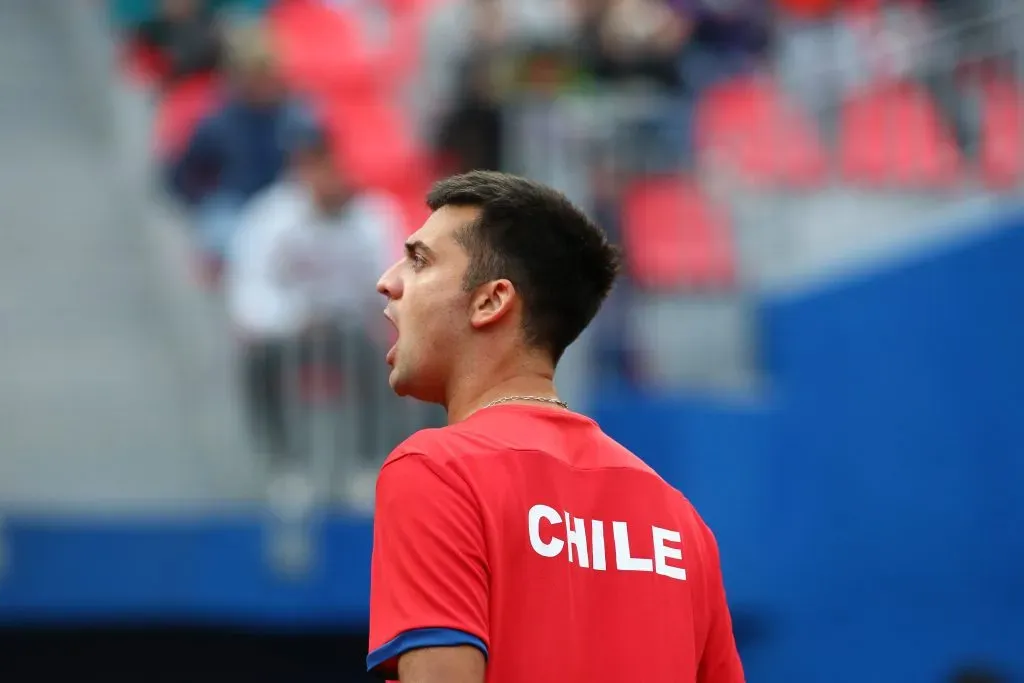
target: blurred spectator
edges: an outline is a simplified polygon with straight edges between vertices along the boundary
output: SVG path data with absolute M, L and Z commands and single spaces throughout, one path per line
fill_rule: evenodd
M 853 61 L 856 54 L 853 37 L 833 14 L 840 4 L 835 0 L 775 0 L 777 7 L 775 26 L 776 39 L 774 67 L 776 75 L 788 94 L 801 103 L 814 118 L 823 134 L 830 137 L 834 136 L 839 105 L 845 89 L 846 66 Z
M 602 113 L 616 122 L 611 140 L 612 152 L 623 170 L 643 172 L 660 172 L 676 170 L 689 155 L 689 135 L 693 102 L 685 93 L 678 63 L 693 28 L 681 15 L 673 12 L 663 0 L 581 0 L 579 20 L 579 47 L 582 66 L 611 97 L 603 99 Z M 647 89 L 654 97 L 635 98 L 630 93 L 635 89 Z M 625 99 L 616 96 L 624 93 Z
M 686 45 L 679 63 L 684 83 L 691 92 L 698 93 L 719 82 L 757 67 L 765 55 L 769 41 L 769 8 L 764 0 L 668 0 L 683 24 L 692 26 L 692 35 Z
M 581 25 L 582 30 L 581 41 L 584 62 L 599 80 L 614 82 L 644 80 L 666 90 L 678 90 L 682 83 L 676 66 L 693 27 L 682 14 L 675 13 L 661 0 L 586 0 L 582 8 Z
M 289 429 L 288 382 L 304 367 L 323 364 L 340 373 L 343 368 L 355 375 L 343 378 L 355 387 L 350 394 L 361 398 L 353 408 L 363 411 L 379 410 L 381 393 L 387 390 L 381 336 L 370 331 L 380 329 L 382 304 L 374 283 L 389 264 L 401 229 L 401 213 L 388 197 L 360 192 L 349 186 L 336 164 L 323 131 L 310 123 L 292 139 L 291 173 L 253 200 L 246 210 L 239 233 L 233 241 L 227 281 L 230 314 L 243 342 L 243 380 L 248 410 L 258 445 L 279 461 L 301 450 Z M 359 454 L 367 457 L 376 455 L 371 415 L 360 412 Z
M 168 85 L 191 76 L 214 73 L 218 67 L 221 54 L 221 37 L 212 13 L 204 0 L 161 0 L 156 16 L 140 24 L 135 32 L 135 40 L 145 48 L 158 56 L 162 66 L 160 76 L 164 84 Z
M 285 152 L 281 141 L 291 123 L 309 114 L 300 102 L 290 96 L 279 73 L 268 35 L 260 24 L 242 26 L 230 35 L 227 58 L 228 91 L 226 101 L 198 125 L 182 154 L 171 164 L 170 175 L 172 190 L 196 211 L 194 218 L 204 258 L 215 271 L 219 268 L 243 206 L 250 198 L 277 180 L 285 167 Z
M 471 170 L 499 170 L 503 169 L 502 148 L 504 140 L 502 108 L 497 96 L 493 65 L 487 55 L 481 55 L 479 59 L 471 59 L 461 67 L 464 72 L 460 81 L 461 90 L 456 96 L 449 111 L 441 122 L 436 148 L 448 167 L 445 171 L 451 173 L 463 172 Z
M 925 82 L 949 125 L 962 152 L 970 158 L 975 156 L 979 142 L 981 112 L 977 92 L 973 92 L 964 84 L 966 74 L 979 75 L 994 68 L 1001 68 L 1012 72 L 1019 58 L 1014 31 L 1020 27 L 1022 13 L 1020 4 L 1015 0 L 973 0 L 969 3 L 958 0 L 928 0 L 926 6 L 931 10 L 935 25 L 941 35 L 949 36 L 946 40 L 935 41 L 929 48 L 929 58 L 925 65 Z
M 777 0 L 781 6 L 776 22 L 776 74 L 787 91 L 816 117 L 819 128 L 825 137 L 834 138 L 838 135 L 838 119 L 844 102 L 851 96 L 882 84 L 911 78 L 927 60 L 925 27 L 917 7 L 897 2 L 883 6 L 870 2 L 832 3 L 833 13 L 829 13 L 829 4 L 789 0 Z
M 500 76 L 510 53 L 564 42 L 571 36 L 572 16 L 567 0 L 451 0 L 433 12 L 426 27 L 416 99 L 423 139 L 434 141 L 442 154 L 450 156 L 454 168 L 501 168 L 502 119 L 499 110 Z

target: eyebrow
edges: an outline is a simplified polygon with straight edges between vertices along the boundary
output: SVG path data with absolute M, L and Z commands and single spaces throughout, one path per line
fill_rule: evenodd
M 419 240 L 413 240 L 405 243 L 404 247 L 407 255 L 415 255 L 417 252 L 428 257 L 433 257 L 435 254 L 426 244 Z

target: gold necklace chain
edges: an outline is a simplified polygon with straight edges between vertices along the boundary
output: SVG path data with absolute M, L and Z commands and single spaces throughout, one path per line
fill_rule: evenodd
M 497 399 L 492 401 L 484 406 L 485 409 L 497 405 L 517 401 L 526 401 L 539 402 L 558 406 L 565 409 L 569 409 L 566 402 L 556 398 L 545 397 L 525 395 L 510 396 Z

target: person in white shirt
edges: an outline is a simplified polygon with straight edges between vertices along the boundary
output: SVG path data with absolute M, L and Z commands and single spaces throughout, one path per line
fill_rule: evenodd
M 229 254 L 227 289 L 229 312 L 242 343 L 242 376 L 247 409 L 258 446 L 278 462 L 291 460 L 301 448 L 290 428 L 289 376 L 314 359 L 338 369 L 358 400 L 350 408 L 359 411 L 358 447 L 364 457 L 376 457 L 375 416 L 364 412 L 380 409 L 385 381 L 380 354 L 384 353 L 387 330 L 380 324 L 382 302 L 375 290 L 376 279 L 398 255 L 402 226 L 402 212 L 389 196 L 358 192 L 349 187 L 333 156 L 324 132 L 311 122 L 292 132 L 289 173 L 286 177 L 250 202 Z

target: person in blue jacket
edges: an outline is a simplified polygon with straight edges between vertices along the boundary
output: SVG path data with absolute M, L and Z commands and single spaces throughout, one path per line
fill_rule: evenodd
M 304 102 L 290 94 L 281 76 L 267 35 L 259 25 L 250 25 L 229 35 L 225 67 L 227 92 L 222 104 L 199 123 L 181 153 L 172 161 L 168 170 L 171 191 L 191 209 L 201 256 L 218 272 L 225 256 L 225 251 L 237 226 L 242 209 L 248 200 L 277 181 L 286 169 L 288 138 L 309 125 L 315 116 Z

